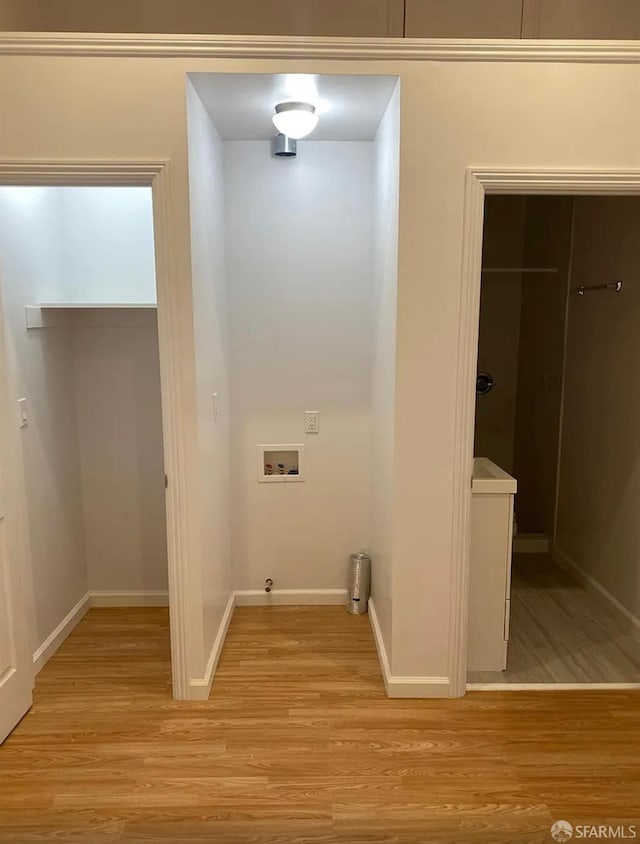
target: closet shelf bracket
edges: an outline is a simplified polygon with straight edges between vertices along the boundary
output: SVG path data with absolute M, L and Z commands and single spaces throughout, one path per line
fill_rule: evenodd
M 49 314 L 39 306 L 26 305 L 25 308 L 25 323 L 27 329 L 44 328 L 52 326 L 54 323 Z

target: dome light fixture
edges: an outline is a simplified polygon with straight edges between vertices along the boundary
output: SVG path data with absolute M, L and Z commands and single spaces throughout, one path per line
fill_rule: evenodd
M 309 103 L 296 101 L 281 102 L 275 106 L 275 113 L 272 119 L 276 129 L 287 137 L 298 140 L 308 135 L 316 128 L 318 121 L 315 106 Z

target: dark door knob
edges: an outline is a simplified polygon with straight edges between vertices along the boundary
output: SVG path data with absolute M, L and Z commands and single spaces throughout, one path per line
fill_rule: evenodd
M 476 381 L 476 396 L 482 396 L 487 394 L 492 390 L 495 385 L 495 382 L 492 376 L 486 372 L 479 372 Z

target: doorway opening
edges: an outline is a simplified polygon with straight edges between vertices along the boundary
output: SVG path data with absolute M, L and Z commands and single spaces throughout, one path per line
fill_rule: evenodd
M 640 235 L 640 198 L 634 196 L 490 195 L 485 198 L 472 495 L 467 688 L 531 685 L 640 684 L 640 570 L 638 513 L 640 493 L 637 459 L 640 448 L 640 404 L 636 401 L 629 365 L 637 356 L 640 319 L 640 287 L 635 281 Z
M 168 572 L 165 501 L 165 481 L 157 311 L 152 190 L 148 187 L 10 185 L 0 188 L 0 282 L 11 389 L 20 441 L 35 626 L 32 636 L 34 670 L 40 672 L 88 611 L 95 656 L 113 655 L 120 647 L 122 659 L 144 662 L 146 634 L 155 614 L 162 618 L 168 635 L 156 683 L 171 694 L 171 665 L 168 632 Z M 125 643 L 114 634 L 120 616 L 129 633 Z M 111 661 L 115 675 L 104 674 L 105 689 L 117 679 L 117 666 Z

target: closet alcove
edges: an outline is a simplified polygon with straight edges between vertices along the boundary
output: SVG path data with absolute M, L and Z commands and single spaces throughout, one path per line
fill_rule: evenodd
M 167 605 L 167 565 L 162 428 L 151 188 L 136 187 L 11 187 L 0 188 L 0 278 L 7 345 L 11 359 L 23 462 L 35 604 L 34 662 L 39 669 L 56 648 L 56 632 L 88 607 Z

